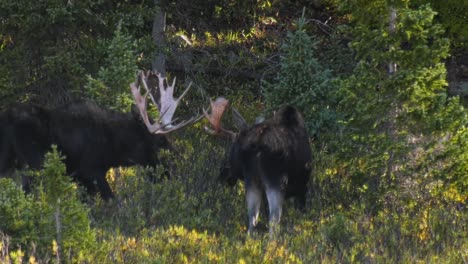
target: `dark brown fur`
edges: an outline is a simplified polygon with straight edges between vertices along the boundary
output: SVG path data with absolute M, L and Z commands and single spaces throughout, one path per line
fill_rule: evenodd
M 112 198 L 113 194 L 104 176 L 110 167 L 138 165 L 155 166 L 160 163 L 156 156 L 158 149 L 171 147 L 165 136 L 150 134 L 137 116 L 103 109 L 89 102 L 77 102 L 64 107 L 49 109 L 34 105 L 26 104 L 15 106 L 0 114 L 0 174 L 15 168 L 22 168 L 26 166 L 36 169 L 40 168 L 45 154 L 53 143 L 57 145 L 58 149 L 65 157 L 67 172 L 86 187 L 91 194 L 99 192 L 104 199 Z
M 245 180 L 248 204 L 252 203 L 254 208 L 259 202 L 257 192 L 276 193 L 269 198 L 270 212 L 270 223 L 278 221 L 281 214 L 281 203 L 283 198 L 295 197 L 298 207 L 304 208 L 308 183 L 311 170 L 311 150 L 308 137 L 301 114 L 294 107 L 286 106 L 281 109 L 271 118 L 261 123 L 250 126 L 238 125 L 244 128 L 240 132 L 230 148 L 228 160 L 221 170 L 221 177 L 232 184 L 238 179 Z M 256 225 L 255 215 L 258 209 L 249 207 L 249 231 Z M 279 204 L 270 200 L 279 198 Z M 249 198 L 249 192 L 254 194 L 254 198 Z

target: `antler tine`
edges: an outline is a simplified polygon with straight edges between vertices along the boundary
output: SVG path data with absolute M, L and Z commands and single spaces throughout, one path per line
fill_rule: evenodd
M 170 127 L 173 123 L 172 119 L 175 113 L 175 111 L 178 105 L 178 101 L 174 99 L 173 95 L 173 91 L 175 86 L 175 79 L 172 85 L 168 85 L 167 78 L 163 77 L 158 72 L 157 76 L 159 80 L 160 101 L 159 102 L 158 107 L 160 114 L 160 121 Z
M 175 99 L 173 95 L 176 79 L 173 80 L 172 85 L 168 85 L 167 78 L 163 77 L 159 72 L 149 71 L 146 72 L 140 71 L 135 82 L 130 84 L 131 90 L 143 121 L 151 133 L 158 134 L 165 134 L 181 128 L 200 120 L 202 116 L 201 115 L 195 116 L 178 124 L 175 124 L 176 119 L 172 120 L 179 102 L 183 98 L 190 88 L 191 83 L 179 98 Z M 158 120 L 152 125 L 148 117 L 146 101 L 148 96 L 148 94 L 153 104 L 158 108 L 160 114 Z M 151 76 L 156 76 L 158 79 L 158 85 L 160 96 L 157 100 L 151 91 L 151 90 L 147 82 Z M 141 96 L 141 86 L 146 90 L 145 95 Z
M 179 101 L 184 97 L 191 87 L 192 86 L 192 82 L 190 82 L 188 86 L 184 91 L 177 99 L 177 101 Z
M 228 100 L 222 97 L 218 97 L 215 101 L 211 100 L 210 99 L 211 114 L 208 114 L 206 110 L 204 108 L 203 111 L 204 115 L 208 120 L 213 127 L 215 129 L 213 130 L 205 126 L 205 130 L 209 133 L 215 135 L 224 134 L 228 136 L 232 139 L 234 139 L 237 135 L 237 134 L 231 131 L 227 130 L 222 127 L 221 122 L 222 116 L 229 103 Z
M 143 72 L 139 72 L 137 76 L 136 81 L 130 84 L 130 87 L 134 98 L 136 103 L 137 108 L 138 108 L 143 121 L 146 126 L 151 133 L 158 130 L 159 128 L 158 124 L 151 124 L 148 117 L 146 101 L 149 92 L 148 88 L 144 79 L 145 77 Z M 146 89 L 145 95 L 143 96 L 142 97 L 141 92 L 140 83 L 142 83 L 144 88 Z
M 164 134 L 180 129 L 189 125 L 197 122 L 203 118 L 203 115 L 198 115 L 194 117 L 193 117 L 178 124 L 167 129 L 161 130 L 155 133 L 158 134 Z M 168 125 L 164 125 L 161 127 L 165 128 L 173 124 L 166 124 Z
M 155 73 L 156 77 L 157 75 L 158 81 L 158 85 L 159 91 L 161 95 L 162 98 L 162 95 L 166 93 L 165 84 L 164 82 L 167 81 L 165 77 L 163 77 L 161 73 Z
M 140 71 L 139 75 L 140 79 L 143 84 L 144 87 L 146 91 L 145 99 L 149 94 L 151 100 L 153 103 L 153 104 L 157 106 L 159 111 L 160 107 L 159 102 L 155 99 L 152 92 L 147 83 L 147 80 L 149 80 L 149 77 L 153 75 L 154 75 L 154 73 L 150 71 L 146 71 L 146 74 L 144 71 Z
M 169 93 L 173 96 L 175 88 L 176 76 L 175 76 L 173 80 L 173 81 L 172 85 L 168 85 L 167 90 L 166 88 L 166 92 L 168 89 L 168 93 Z M 166 81 L 167 83 L 167 78 Z

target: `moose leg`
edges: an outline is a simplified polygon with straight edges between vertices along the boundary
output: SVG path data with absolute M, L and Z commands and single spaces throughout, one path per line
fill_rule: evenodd
M 96 185 L 93 180 L 91 176 L 91 173 L 87 172 L 83 172 L 79 170 L 71 173 L 71 174 L 75 180 L 84 186 L 87 192 L 90 196 L 95 196 L 98 192 Z
M 306 202 L 306 191 L 301 191 L 303 192 L 298 193 L 294 199 L 295 204 L 295 208 L 300 211 L 303 212 L 305 212 Z
M 114 198 L 114 195 L 109 185 L 105 179 L 102 183 L 98 186 L 101 196 L 105 201 L 109 201 L 109 200 Z
M 106 201 L 114 197 L 113 193 L 106 179 L 105 180 L 106 170 L 96 169 L 93 170 L 89 169 L 83 171 L 79 170 L 74 174 L 74 178 L 83 184 L 87 190 L 88 194 L 91 196 L 95 196 L 99 192 L 102 199 Z
M 94 175 L 96 182 L 97 187 L 100 194 L 103 199 L 103 200 L 107 201 L 115 197 L 106 179 L 106 172 L 108 171 L 103 170 L 99 170 L 95 172 L 94 171 Z
M 260 189 L 255 185 L 250 185 L 252 186 L 247 186 L 246 191 L 246 197 L 248 212 L 248 219 L 249 223 L 248 234 L 251 235 L 258 222 L 259 213 L 261 204 L 262 197 L 262 193 Z
M 4 128 L 0 133 L 1 133 L 0 138 L 0 178 L 3 177 L 3 174 L 7 174 L 14 166 L 14 160 L 15 156 L 14 154 L 14 150 L 12 146 L 12 140 L 14 137 L 14 135 Z
M 276 235 L 279 231 L 279 223 L 281 218 L 282 210 L 282 206 L 284 199 L 284 193 L 276 188 L 271 188 L 266 191 L 269 208 L 269 228 L 270 238 L 272 238 L 276 236 Z
M 44 160 L 44 156 L 47 151 L 46 143 L 42 144 L 38 143 L 41 139 L 28 138 L 25 141 L 24 137 L 16 137 L 12 144 L 13 154 L 17 161 L 19 168 L 23 169 L 27 167 L 31 169 L 37 170 L 41 168 Z M 28 194 L 31 190 L 32 177 L 21 171 L 20 175 L 22 183 L 23 188 Z

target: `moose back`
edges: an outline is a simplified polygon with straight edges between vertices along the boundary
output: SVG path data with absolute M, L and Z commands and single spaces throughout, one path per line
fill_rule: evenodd
M 5 173 L 10 169 L 28 167 L 38 169 L 42 165 L 44 156 L 52 144 L 56 144 L 58 149 L 64 156 L 68 174 L 84 185 L 91 194 L 99 192 L 104 200 L 111 198 L 113 194 L 105 177 L 106 173 L 111 167 L 136 165 L 155 166 L 160 162 L 156 155 L 159 149 L 170 148 L 170 144 L 164 135 L 150 134 L 138 116 L 127 113 L 121 113 L 101 108 L 89 102 L 76 102 L 64 107 L 50 109 L 30 104 L 17 105 L 8 109 L 0 115 L 0 173 Z

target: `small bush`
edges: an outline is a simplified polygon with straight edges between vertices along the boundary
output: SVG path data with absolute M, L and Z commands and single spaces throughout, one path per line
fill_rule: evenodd
M 33 199 L 31 195 L 27 195 L 23 192 L 22 188 L 13 182 L 12 179 L 2 178 L 0 181 L 0 230 L 4 233 L 12 237 L 11 244 L 27 244 L 32 241 L 36 241 L 38 237 L 35 230 L 34 219 Z
M 76 185 L 71 182 L 71 177 L 65 175 L 66 170 L 61 157 L 54 145 L 51 152 L 46 154 L 42 171 L 30 172 L 34 179 L 31 194 L 26 194 L 8 179 L 0 179 L 0 211 L 4 221 L 0 224 L 1 230 L 6 235 L 12 238 L 8 246 L 12 246 L 12 249 L 27 249 L 40 255 L 71 261 L 83 261 L 90 252 L 96 250 L 95 235 L 90 226 L 87 207 L 80 202 Z

